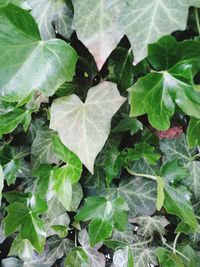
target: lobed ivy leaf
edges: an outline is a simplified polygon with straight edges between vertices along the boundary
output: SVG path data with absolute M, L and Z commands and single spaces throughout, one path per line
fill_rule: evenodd
M 155 151 L 155 148 L 147 143 L 146 143 L 142 142 L 144 143 L 139 143 L 135 145 L 133 149 L 132 148 L 128 149 L 128 153 L 127 158 L 129 161 L 135 161 L 141 159 L 139 158 L 143 158 L 146 161 L 151 165 L 156 165 L 160 157 L 160 154 Z
M 71 23 L 72 25 L 72 13 L 71 11 L 64 0 L 50 1 L 52 0 L 27 0 L 31 8 L 31 13 L 35 19 L 37 23 L 43 40 L 47 40 L 55 37 L 55 33 L 54 26 L 55 26 L 57 32 L 58 32 L 66 38 L 68 39 L 70 36 L 72 32 Z
M 156 216 L 158 215 L 150 217 L 151 216 L 143 216 L 134 218 L 129 221 L 132 223 L 138 224 L 138 227 L 137 234 L 145 237 L 148 238 L 154 235 L 155 232 L 159 233 L 163 235 L 167 232 L 166 231 L 165 227 L 168 225 L 169 225 L 169 221 L 163 216 Z
M 200 50 L 200 43 L 196 41 L 187 41 L 180 43 L 176 42 L 174 38 L 170 36 L 161 38 L 155 45 L 151 45 L 149 51 L 149 62 L 156 67 L 156 71 L 148 74 L 137 81 L 129 90 L 130 97 L 129 102 L 131 106 L 131 116 L 139 116 L 147 113 L 149 121 L 153 127 L 162 130 L 167 130 L 170 126 L 170 119 L 174 114 L 176 105 L 186 114 L 198 118 L 200 117 L 200 93 L 195 90 L 192 78 L 195 73 L 198 69 L 197 67 L 199 58 L 198 58 Z M 167 49 L 165 50 L 166 45 Z
M 91 220 L 89 227 L 89 235 L 91 247 L 111 236 L 112 231 L 114 226 L 118 229 L 122 231 L 125 227 L 127 222 L 128 217 L 128 213 L 127 213 L 129 209 L 125 201 L 120 197 L 113 199 L 112 201 L 107 199 L 104 197 L 89 197 L 85 199 L 85 204 L 79 212 L 75 217 L 75 221 L 86 221 Z
M 0 18 L 2 25 L 0 32 L 0 52 L 1 56 L 0 71 L 0 77 L 1 81 L 0 86 L 0 96 L 4 99 L 11 102 L 17 102 L 27 97 L 33 91 L 37 90 L 46 94 L 47 95 L 52 95 L 64 82 L 72 80 L 74 74 L 77 57 L 76 52 L 68 45 L 63 41 L 54 39 L 47 41 L 41 41 L 37 26 L 31 15 L 26 11 L 18 7 L 11 4 L 9 4 L 0 8 Z
M 79 38 L 86 46 L 95 58 L 98 67 L 100 70 L 107 58 L 123 36 L 124 34 L 128 37 L 134 52 L 134 63 L 136 64 L 147 56 L 147 48 L 148 44 L 156 42 L 161 36 L 169 34 L 177 30 L 184 30 L 186 27 L 188 12 L 188 8 L 193 5 L 199 7 L 200 7 L 199 1 L 189 0 L 179 1 L 175 4 L 173 0 L 165 2 L 158 0 L 149 1 L 147 0 L 131 0 L 121 1 L 117 0 L 110 2 L 103 0 L 96 1 L 94 6 L 92 0 L 88 0 L 84 3 L 80 0 L 73 1 L 74 7 L 74 15 L 73 26 L 77 33 Z M 92 7 L 88 11 L 88 7 Z
M 118 188 L 116 188 L 116 193 L 118 197 L 122 197 L 127 203 L 131 212 L 129 212 L 130 218 L 135 217 L 139 215 L 151 215 L 155 212 L 156 208 L 156 187 L 154 182 L 140 177 L 135 177 L 137 178 L 131 178 L 125 179 L 125 177 L 121 183 L 120 183 Z
M 115 133 L 122 132 L 130 131 L 130 134 L 133 135 L 139 131 L 139 130 L 143 130 L 143 126 L 141 122 L 135 118 L 127 116 L 123 116 L 125 117 L 116 125 L 116 127 L 111 131 Z
M 4 220 L 5 232 L 5 236 L 9 235 L 13 233 L 19 229 L 19 233 L 22 239 L 28 239 L 33 246 L 37 251 L 41 253 L 44 248 L 46 235 L 43 222 L 38 216 L 46 211 L 47 207 L 45 202 L 40 199 L 36 198 L 33 196 L 29 205 L 25 202 L 15 202 L 9 205 L 7 208 L 8 213 Z
M 77 155 L 90 172 L 93 173 L 93 167 L 95 159 L 105 143 L 110 131 L 110 125 L 112 117 L 125 101 L 125 98 L 121 97 L 115 84 L 110 82 L 103 82 L 89 90 L 85 104 L 75 95 L 72 95 L 54 100 L 51 109 L 51 117 L 50 128 L 58 132 L 61 140 L 66 147 Z M 110 105 L 108 110 L 106 107 Z M 97 138 L 99 142 L 96 142 Z

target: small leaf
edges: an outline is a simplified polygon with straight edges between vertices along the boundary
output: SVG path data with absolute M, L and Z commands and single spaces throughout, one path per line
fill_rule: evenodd
M 53 131 L 52 131 L 48 129 L 45 128 L 37 130 L 36 135 L 36 137 L 33 142 L 31 148 L 31 154 L 33 166 L 34 170 L 38 168 L 40 164 L 50 164 L 55 163 L 56 165 L 59 161 L 58 158 L 54 152 L 53 147 L 52 138 L 54 134 Z
M 58 132 L 61 140 L 66 147 L 77 155 L 90 172 L 93 173 L 93 167 L 95 159 L 105 143 L 108 137 L 110 130 L 110 125 L 112 117 L 126 100 L 119 95 L 116 85 L 110 82 L 103 82 L 89 90 L 85 104 L 75 95 L 72 95 L 54 100 L 51 109 L 51 117 L 50 128 Z M 107 109 L 108 104 L 110 108 Z
M 135 161 L 141 159 L 139 158 L 144 158 L 149 164 L 153 165 L 157 164 L 158 161 L 160 157 L 160 154 L 155 151 L 154 147 L 150 145 L 147 143 L 139 143 L 134 146 L 134 149 L 128 149 L 128 153 L 127 157 L 129 161 Z
M 165 186 L 165 197 L 164 206 L 167 212 L 171 214 L 173 214 L 177 216 L 181 219 L 187 224 L 191 226 L 194 230 L 198 228 L 199 226 L 198 222 L 194 213 L 192 206 L 190 202 L 190 196 L 189 192 L 186 188 L 182 186 L 177 188 L 174 188 L 169 186 Z
M 187 132 L 187 139 L 189 147 L 192 148 L 198 145 L 200 146 L 200 134 L 199 136 L 200 128 L 200 120 L 193 118 L 191 118 L 189 124 Z
M 113 258 L 113 262 L 115 267 L 134 267 L 134 261 L 131 249 L 128 246 L 122 249 L 117 250 L 114 254 Z
M 112 131 L 112 132 L 116 133 L 114 132 L 123 132 L 130 131 L 131 135 L 132 135 L 136 133 L 140 130 L 143 130 L 143 126 L 141 122 L 135 118 L 127 116 L 125 116 L 124 119 L 122 119 Z
M 168 225 L 169 225 L 169 221 L 163 216 L 152 216 L 154 217 L 146 216 L 144 217 L 140 216 L 142 217 L 137 217 L 130 220 L 131 223 L 139 224 L 138 225 L 137 235 L 140 235 L 145 237 L 148 238 L 154 235 L 154 233 L 159 233 L 163 235 L 166 233 L 165 227 Z
M 3 170 L 0 164 L 0 207 L 1 205 L 2 193 L 4 186 L 4 175 Z
M 158 248 L 156 253 L 158 258 L 159 264 L 164 267 L 184 267 L 184 265 L 181 259 L 175 254 L 163 248 Z
M 162 178 L 158 176 L 157 177 L 157 198 L 156 207 L 158 211 L 162 208 L 164 201 L 165 197 L 164 188 L 165 184 Z
M 86 253 L 82 247 L 76 247 L 72 249 L 67 256 L 64 267 L 65 266 L 68 267 L 89 267 L 90 265 L 88 257 Z

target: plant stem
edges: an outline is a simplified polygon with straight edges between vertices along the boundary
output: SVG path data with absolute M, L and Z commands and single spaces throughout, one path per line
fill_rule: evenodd
M 176 254 L 176 247 L 178 239 L 180 235 L 180 231 L 179 234 L 178 232 L 174 240 L 173 247 L 173 253 Z
M 200 23 L 198 11 L 198 8 L 195 7 L 195 17 L 198 31 L 198 32 L 200 36 Z
M 161 235 L 161 240 L 164 246 L 165 246 L 171 250 L 173 251 L 174 254 L 174 248 L 166 243 L 166 242 L 165 238 Z M 181 256 L 186 260 L 189 262 L 190 262 L 190 259 L 188 258 L 183 254 L 179 251 L 175 249 L 175 253 L 179 254 Z
M 157 177 L 155 176 L 142 173 L 139 173 L 133 172 L 128 168 L 125 169 L 132 175 L 140 177 L 148 178 L 152 180 L 157 182 Z
M 151 243 L 149 242 L 153 241 L 153 235 L 151 238 L 143 242 L 139 242 L 134 244 L 129 245 L 132 247 L 134 247 L 146 244 Z

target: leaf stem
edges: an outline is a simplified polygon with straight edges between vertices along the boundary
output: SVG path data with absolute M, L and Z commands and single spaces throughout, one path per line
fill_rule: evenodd
M 199 19 L 198 8 L 195 7 L 195 15 L 196 23 L 199 35 L 200 35 L 200 20 Z
M 176 254 L 176 247 L 178 239 L 180 235 L 180 231 L 179 234 L 178 232 L 174 240 L 173 247 L 173 253 Z
M 148 178 L 152 180 L 157 182 L 157 177 L 152 175 L 141 173 L 133 172 L 128 168 L 125 169 L 132 175 L 140 177 Z
M 164 246 L 166 246 L 168 248 L 173 251 L 174 254 L 174 248 L 166 243 L 166 239 L 161 235 L 161 240 Z M 183 254 L 179 251 L 175 249 L 175 253 L 176 253 L 183 257 L 183 258 L 189 262 L 190 262 L 190 259 L 188 258 Z
M 129 245 L 132 247 L 134 247 L 142 245 L 147 244 L 153 241 L 153 236 L 151 236 L 151 238 L 143 242 L 139 242 L 134 244 Z

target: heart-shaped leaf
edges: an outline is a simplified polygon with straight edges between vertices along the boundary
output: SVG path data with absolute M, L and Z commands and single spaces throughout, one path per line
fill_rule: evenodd
M 90 172 L 93 173 L 93 167 L 95 159 L 107 140 L 110 130 L 110 125 L 112 117 L 124 102 L 125 98 L 121 97 L 117 89 L 116 84 L 109 82 L 103 82 L 89 90 L 85 104 L 75 95 L 70 95 L 70 96 L 57 99 L 53 102 L 51 109 L 51 117 L 50 128 L 58 132 L 61 140 L 66 147 L 77 155 Z

